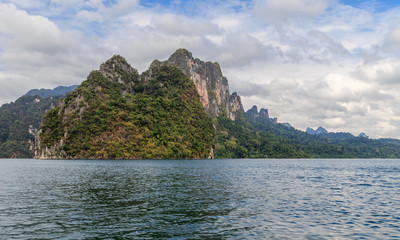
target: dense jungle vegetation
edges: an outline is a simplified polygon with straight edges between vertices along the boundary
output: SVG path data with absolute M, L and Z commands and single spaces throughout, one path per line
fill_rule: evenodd
M 69 94 L 64 101 L 65 104 L 57 106 L 46 115 L 43 120 L 41 142 L 42 147 L 56 144 L 66 135 L 65 143 L 59 151 L 67 158 L 116 158 L 120 159 L 141 158 L 205 158 L 209 157 L 214 141 L 215 133 L 211 120 L 205 112 L 199 100 L 198 94 L 193 82 L 174 66 L 159 66 L 152 69 L 151 77 L 135 86 L 134 94 L 121 95 L 121 88 L 119 83 L 108 81 L 100 72 L 95 71 L 90 74 L 87 80 L 80 85 L 77 90 Z
M 34 156 L 33 149 L 35 138 L 35 132 L 38 128 L 45 112 L 50 109 L 52 105 L 56 105 L 61 97 L 59 96 L 55 96 L 46 98 L 42 98 L 38 96 L 22 96 L 13 103 L 5 104 L 0 107 L 0 158 L 31 158 Z

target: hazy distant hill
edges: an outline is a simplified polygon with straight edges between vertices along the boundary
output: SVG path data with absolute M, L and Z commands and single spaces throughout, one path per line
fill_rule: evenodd
M 76 86 L 71 86 L 69 87 L 58 87 L 53 90 L 41 90 L 33 89 L 23 96 L 17 99 L 15 102 L 4 104 L 0 107 L 0 158 L 30 158 L 34 157 L 34 151 L 35 135 L 44 114 L 58 103 L 59 99 L 68 92 L 76 88 Z
M 52 96 L 60 96 L 65 95 L 65 94 L 74 90 L 78 87 L 78 85 L 74 85 L 72 86 L 67 87 L 65 86 L 60 86 L 53 89 L 45 89 L 43 88 L 39 90 L 40 89 L 33 89 L 27 92 L 25 95 L 32 96 L 39 96 L 42 98 L 46 98 Z
M 34 146 L 36 130 L 39 126 L 45 112 L 49 110 L 53 106 L 58 103 L 60 96 L 49 97 L 47 98 L 42 98 L 38 96 L 22 96 L 13 103 L 5 104 L 0 107 L 0 158 L 32 158 L 34 155 Z
M 396 158 L 400 157 L 400 141 L 392 139 L 383 140 L 379 139 L 378 140 L 370 139 L 364 136 L 356 137 L 348 133 L 328 133 L 325 129 L 321 128 L 312 131 L 315 134 L 310 134 L 287 126 L 284 124 L 277 124 L 273 123 L 268 119 L 261 117 L 254 118 L 247 113 L 245 115 L 247 120 L 253 127 L 259 131 L 264 132 L 264 131 L 286 140 L 292 145 L 303 151 L 313 157 L 318 158 Z M 253 112 L 257 110 L 253 108 Z
M 343 140 L 356 137 L 352 134 L 347 132 L 329 132 L 325 129 L 322 127 L 318 127 L 316 130 L 309 128 L 306 129 L 306 133 L 310 134 L 311 135 L 318 135 L 318 136 L 327 138 L 339 140 Z M 360 134 L 359 137 L 364 137 L 369 138 L 364 134 Z
M 270 118 L 268 110 L 263 108 L 259 112 L 256 106 L 244 112 L 240 96 L 236 93 L 230 94 L 228 80 L 223 76 L 219 63 L 205 62 L 192 56 L 186 49 L 179 49 L 164 61 L 155 60 L 146 72 L 140 74 L 122 57 L 116 55 L 101 65 L 99 70 L 91 72 L 85 81 L 77 87 L 59 87 L 52 90 L 44 89 L 30 91 L 14 103 L 6 104 L 0 108 L 0 157 L 32 157 L 34 147 L 38 158 L 105 158 L 109 159 L 126 158 L 283 158 L 400 158 L 400 140 L 392 139 L 369 140 L 364 134 L 356 137 L 349 133 L 328 133 L 323 127 L 316 130 L 308 129 L 308 133 L 295 129 L 288 123 L 279 124 L 276 118 Z M 57 94 L 63 94 L 72 89 L 64 98 Z

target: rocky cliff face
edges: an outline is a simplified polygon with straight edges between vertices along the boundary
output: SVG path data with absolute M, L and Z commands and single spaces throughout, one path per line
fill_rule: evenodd
M 270 118 L 269 116 L 268 109 L 261 108 L 259 112 L 257 106 L 253 106 L 252 108 L 247 111 L 246 111 L 245 115 L 247 119 L 254 121 L 270 122 L 275 124 L 279 123 L 277 121 L 277 118 Z
M 37 135 L 37 146 L 35 154 L 36 158 L 49 159 L 53 158 L 60 159 L 123 159 L 160 158 L 164 159 L 185 158 L 212 158 L 215 132 L 211 118 L 205 112 L 194 83 L 174 65 L 162 64 L 154 62 L 149 69 L 140 76 L 121 56 L 115 56 L 100 66 L 100 70 L 92 71 L 84 82 L 75 90 L 69 94 L 56 106 L 45 115 Z
M 100 66 L 99 71 L 106 79 L 110 81 L 119 85 L 120 86 L 122 95 L 126 95 L 128 93 L 135 93 L 135 88 L 140 82 L 140 78 L 137 70 L 132 67 L 124 58 L 118 55 L 115 55 Z
M 211 119 L 220 116 L 226 116 L 232 120 L 236 120 L 243 117 L 244 112 L 240 97 L 236 93 L 230 94 L 228 81 L 223 75 L 218 63 L 206 62 L 193 58 L 190 52 L 184 49 L 179 49 L 167 60 L 162 62 L 155 60 L 147 71 L 140 75 L 123 57 L 116 55 L 102 64 L 98 70 L 91 72 L 86 80 L 48 113 L 44 116 L 42 124 L 37 135 L 37 146 L 35 154 L 37 158 L 172 158 L 213 158 L 215 127 Z M 268 111 L 259 113 L 268 116 Z
M 36 131 L 39 127 L 43 115 L 57 103 L 61 96 L 53 96 L 45 98 L 36 95 L 34 96 L 24 95 L 12 103 L 5 104 L 0 107 L 0 158 L 32 158 L 34 155 L 34 143 Z
M 209 116 L 214 117 L 224 114 L 232 120 L 234 120 L 241 116 L 244 112 L 240 97 L 236 93 L 230 94 L 229 89 L 228 81 L 222 74 L 221 68 L 218 63 L 204 62 L 197 58 L 196 59 L 192 57 L 192 53 L 184 49 L 178 49 L 175 53 L 171 55 L 169 59 L 161 63 L 164 64 L 175 65 L 187 76 L 193 81 L 200 96 L 201 103 Z

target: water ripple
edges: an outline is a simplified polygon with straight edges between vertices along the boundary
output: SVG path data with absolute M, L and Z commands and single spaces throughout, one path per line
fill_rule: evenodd
M 400 239 L 400 191 L 400 160 L 258 160 L 132 161 L 48 161 L 11 159 L 0 161 L 0 236 L 5 239 L 161 239 L 343 239 Z

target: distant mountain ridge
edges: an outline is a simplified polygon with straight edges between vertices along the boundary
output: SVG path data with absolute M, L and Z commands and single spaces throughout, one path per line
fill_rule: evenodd
M 308 127 L 306 130 L 306 133 L 313 135 L 323 134 L 327 134 L 328 132 L 325 128 L 321 127 L 319 127 L 315 130 L 312 128 Z
M 356 137 L 352 134 L 347 132 L 328 132 L 325 128 L 321 127 L 319 127 L 315 130 L 312 128 L 308 127 L 305 132 L 311 135 L 317 135 L 322 137 L 326 137 L 326 138 L 342 140 L 345 139 L 353 138 Z M 360 133 L 357 137 L 370 138 L 364 133 Z
M 36 132 L 42 120 L 43 115 L 49 110 L 57 104 L 61 96 L 53 96 L 45 98 L 38 96 L 32 96 L 26 95 L 17 99 L 15 102 L 4 104 L 0 107 L 0 158 L 33 158 L 34 154 Z
M 164 61 L 154 60 L 148 70 L 140 74 L 122 56 L 116 55 L 100 65 L 99 70 L 92 71 L 80 86 L 63 87 L 30 91 L 14 103 L 6 104 L 0 107 L 0 157 L 31 157 L 34 149 L 37 158 L 129 159 L 134 158 L 235 158 L 400 158 L 400 139 L 369 139 L 364 133 L 356 137 L 349 133 L 332 133 L 321 127 L 315 130 L 310 128 L 305 132 L 295 129 L 288 123 L 278 123 L 277 118 L 270 118 L 268 109 L 255 106 L 245 112 L 240 97 L 237 93 L 230 94 L 228 80 L 223 76 L 219 63 L 205 62 L 192 56 L 186 49 L 179 49 Z M 40 96 L 63 94 L 44 98 Z M 64 95 L 71 88 L 76 89 Z
M 43 115 L 57 104 L 60 98 L 77 87 L 76 85 L 67 87 L 61 86 L 52 90 L 48 89 L 33 89 L 18 99 L 14 102 L 3 104 L 0 108 L 0 158 L 33 158 L 34 156 L 35 140 L 36 132 L 42 120 Z
M 254 105 L 253 107 L 245 112 L 245 116 L 254 120 L 261 121 L 270 122 L 276 124 L 278 123 L 277 118 L 270 118 L 269 116 L 268 109 L 261 108 L 259 112 L 257 106 Z M 289 125 L 291 128 L 290 124 Z
M 43 89 L 33 89 L 27 92 L 25 95 L 30 96 L 39 96 L 43 98 L 46 98 L 52 96 L 63 96 L 70 92 L 74 90 L 79 86 L 77 85 L 73 85 L 71 86 L 59 86 L 53 89 L 47 89 L 41 88 Z

